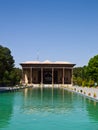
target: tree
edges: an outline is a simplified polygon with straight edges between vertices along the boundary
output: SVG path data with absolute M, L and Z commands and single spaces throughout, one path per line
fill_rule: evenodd
M 12 86 L 18 84 L 20 84 L 20 80 L 22 77 L 22 70 L 18 68 L 13 68 L 13 70 L 11 71 L 9 76 L 11 83 Z
M 73 69 L 73 73 L 76 78 L 81 77 L 82 77 L 82 69 L 84 68 L 80 67 L 76 67 Z
M 84 74 L 85 70 L 84 72 L 84 67 L 77 67 L 73 69 L 73 76 L 74 74 L 73 78 L 74 76 L 73 81 L 74 85 L 78 85 L 81 86 L 82 85 L 82 81 L 84 78 Z
M 96 87 L 98 84 L 98 55 L 95 56 L 89 60 L 88 65 L 86 66 L 81 67 L 77 67 L 73 69 L 73 78 L 74 76 L 73 81 L 74 85 L 81 85 L 81 81 L 82 82 L 82 86 L 86 86 L 91 87 L 95 85 Z
M 9 80 L 9 75 L 12 70 L 14 66 L 14 60 L 12 54 L 11 56 L 11 52 L 9 48 L 5 47 L 4 47 L 0 45 L 0 86 L 5 86 L 7 82 L 8 84 Z
M 87 69 L 87 73 L 89 77 L 89 80 L 92 80 L 98 84 L 98 55 L 95 56 L 89 60 Z
M 87 86 L 88 84 L 88 79 L 87 70 L 87 66 L 82 66 L 84 67 L 77 67 L 73 69 L 73 78 L 74 76 L 73 81 L 74 85 L 77 85 L 82 86 L 80 85 L 84 86 Z

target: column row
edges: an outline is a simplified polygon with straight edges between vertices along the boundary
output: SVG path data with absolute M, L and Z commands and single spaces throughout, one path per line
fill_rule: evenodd
M 46 84 L 44 83 L 49 84 L 72 84 L 72 69 L 60 68 L 52 68 L 54 67 L 50 68 L 45 69 L 47 68 L 37 68 L 39 69 L 35 68 L 37 69 L 30 67 L 32 68 L 23 69 L 23 79 L 24 83 L 29 84 L 27 83 L 32 84 L 32 83 L 41 84 Z

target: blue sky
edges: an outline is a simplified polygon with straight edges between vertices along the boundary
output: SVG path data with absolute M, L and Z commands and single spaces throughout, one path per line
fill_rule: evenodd
M 18 68 L 19 67 L 19 63 L 26 61 L 30 61 L 39 59 L 41 61 L 47 60 L 47 59 L 51 61 L 68 61 L 77 64 L 77 66 L 82 66 L 87 65 L 88 62 L 91 57 L 98 54 L 98 0 L 0 0 L 0 45 L 8 47 L 10 49 L 15 60 L 15 64 Z

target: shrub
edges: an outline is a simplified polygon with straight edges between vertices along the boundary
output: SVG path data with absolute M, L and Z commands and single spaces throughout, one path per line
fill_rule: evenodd
M 94 81 L 90 79 L 89 82 L 89 87 L 93 87 L 94 85 Z
M 85 90 L 84 93 L 85 94 L 86 94 Z
M 88 96 L 91 96 L 91 93 L 88 93 Z
M 81 94 L 83 91 L 84 90 L 80 90 Z
M 93 97 L 97 97 L 96 93 L 94 93 Z

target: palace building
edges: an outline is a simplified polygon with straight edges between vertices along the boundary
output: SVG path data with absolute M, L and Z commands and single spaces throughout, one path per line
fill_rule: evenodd
M 37 61 L 33 61 L 25 62 L 20 64 L 22 67 L 22 83 L 25 84 L 32 84 L 30 85 L 35 84 L 59 84 L 68 85 L 72 85 L 73 81 L 72 77 L 73 73 L 73 67 L 76 65 L 69 62 L 58 61 L 56 62 L 51 62 L 47 60 L 43 62 Z

